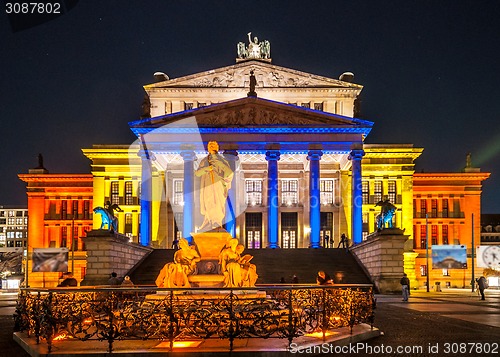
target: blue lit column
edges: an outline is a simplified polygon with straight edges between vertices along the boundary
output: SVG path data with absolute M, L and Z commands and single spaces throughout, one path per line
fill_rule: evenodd
M 191 245 L 192 241 L 191 232 L 193 232 L 194 224 L 193 212 L 194 200 L 194 161 L 196 158 L 194 151 L 190 150 L 183 150 L 180 154 L 184 161 L 184 168 L 183 191 L 183 224 L 182 235 Z
M 354 244 L 358 244 L 362 242 L 362 177 L 361 160 L 364 155 L 364 151 L 361 149 L 352 149 L 349 157 L 352 162 L 352 230 L 352 239 Z
M 278 216 L 279 212 L 278 181 L 278 161 L 280 158 L 280 152 L 277 150 L 270 150 L 266 152 L 266 159 L 268 162 L 268 191 L 267 195 L 268 203 L 268 248 L 279 248 L 278 244 L 279 230 L 279 224 L 278 226 L 279 218 Z
M 320 200 L 320 161 L 322 154 L 322 150 L 310 150 L 307 157 L 310 162 L 309 188 L 310 202 L 310 226 L 311 230 L 310 235 L 310 248 L 320 248 L 320 207 L 321 209 Z
M 234 174 L 232 183 L 231 184 L 231 188 L 228 192 L 226 207 L 226 215 L 225 219 L 226 225 L 226 229 L 231 235 L 234 239 L 236 236 L 236 212 L 237 204 L 236 199 L 237 185 L 236 166 L 236 162 L 238 159 L 238 154 L 236 150 L 224 150 L 224 157 L 228 162 L 231 169 Z
M 141 184 L 140 207 L 141 205 L 140 232 L 139 243 L 144 246 L 149 246 L 151 242 L 151 224 L 152 202 L 152 173 L 151 162 L 149 158 L 149 154 L 146 152 L 141 152 L 140 154 L 142 161 L 141 180 Z

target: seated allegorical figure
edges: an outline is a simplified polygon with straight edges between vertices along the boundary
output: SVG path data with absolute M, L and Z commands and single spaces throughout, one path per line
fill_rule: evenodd
M 196 263 L 200 261 L 201 259 L 194 247 L 190 246 L 187 240 L 182 237 L 179 241 L 179 250 L 176 251 L 174 255 L 174 262 L 167 263 L 160 272 L 155 282 L 158 287 L 173 288 L 186 288 L 191 287 L 187 277 L 196 271 Z
M 256 270 L 256 265 L 251 263 L 250 262 L 253 256 L 248 254 L 241 256 L 242 253 L 244 249 L 243 245 L 239 244 L 236 249 L 237 253 L 241 255 L 240 261 L 239 261 L 241 269 L 241 279 L 242 287 L 254 287 L 258 277 Z
M 240 263 L 240 255 L 237 251 L 237 247 L 239 243 L 237 239 L 233 238 L 226 244 L 226 249 L 223 249 L 220 255 L 219 260 L 221 266 L 221 270 L 224 276 L 224 287 L 242 287 L 242 275 Z

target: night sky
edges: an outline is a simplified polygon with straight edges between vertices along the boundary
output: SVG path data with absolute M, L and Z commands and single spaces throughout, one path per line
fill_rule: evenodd
M 421 0 L 417 1 L 344 1 L 336 0 L 314 1 L 167 1 L 163 0 L 97 1 L 84 0 L 58 19 L 25 30 L 14 32 L 4 10 L 0 17 L 0 114 L 3 142 L 1 146 L 0 205 L 26 205 L 25 185 L 16 176 L 38 165 L 38 152 L 43 154 L 45 167 L 52 173 L 90 173 L 90 162 L 80 151 L 94 144 L 129 144 L 135 139 L 126 123 L 138 119 L 144 94 L 142 85 L 154 82 L 153 73 L 161 70 L 172 78 L 235 64 L 237 42 L 247 42 L 247 33 L 270 42 L 273 64 L 334 78 L 349 70 L 355 74 L 354 82 L 364 86 L 361 97 L 361 118 L 376 122 L 365 143 L 411 143 L 425 151 L 417 161 L 416 172 L 457 172 L 463 169 L 467 152 L 471 152 L 473 165 L 493 174 L 484 184 L 482 213 L 500 213 L 500 1 Z

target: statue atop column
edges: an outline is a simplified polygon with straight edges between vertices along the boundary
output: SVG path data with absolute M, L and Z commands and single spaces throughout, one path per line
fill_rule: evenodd
M 270 43 L 267 39 L 261 42 L 260 43 L 257 37 L 251 38 L 251 32 L 248 32 L 248 39 L 249 43 L 246 47 L 244 42 L 239 42 L 237 45 L 237 61 L 248 59 L 258 59 L 265 60 L 271 62 L 270 47 Z
M 207 147 L 209 154 L 203 159 L 202 159 L 198 168 L 195 172 L 195 176 L 200 177 L 200 213 L 204 216 L 204 220 L 198 231 L 207 231 L 215 228 L 222 227 L 223 221 L 225 217 L 226 202 L 228 194 L 234 174 L 225 158 L 218 153 L 219 149 L 219 144 L 215 141 L 210 141 Z
M 110 201 L 106 201 L 103 207 L 98 206 L 93 209 L 93 212 L 101 215 L 101 224 L 100 229 L 104 229 L 107 224 L 108 228 L 108 231 L 112 231 L 117 232 L 118 230 L 118 221 L 117 217 L 115 217 L 114 213 L 115 209 L 118 212 L 124 212 L 117 204 L 113 204 L 112 205 Z

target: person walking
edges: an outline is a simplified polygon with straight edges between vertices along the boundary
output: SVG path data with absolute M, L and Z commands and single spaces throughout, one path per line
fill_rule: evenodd
M 402 286 L 402 291 L 403 301 L 407 302 L 409 297 L 410 285 L 410 283 L 406 273 L 404 273 L 402 279 L 401 277 L 400 283 Z
M 484 290 L 488 287 L 488 285 L 485 277 L 483 276 L 479 277 L 481 278 L 476 279 L 478 286 L 479 291 L 481 295 L 481 299 L 479 300 L 485 300 Z

